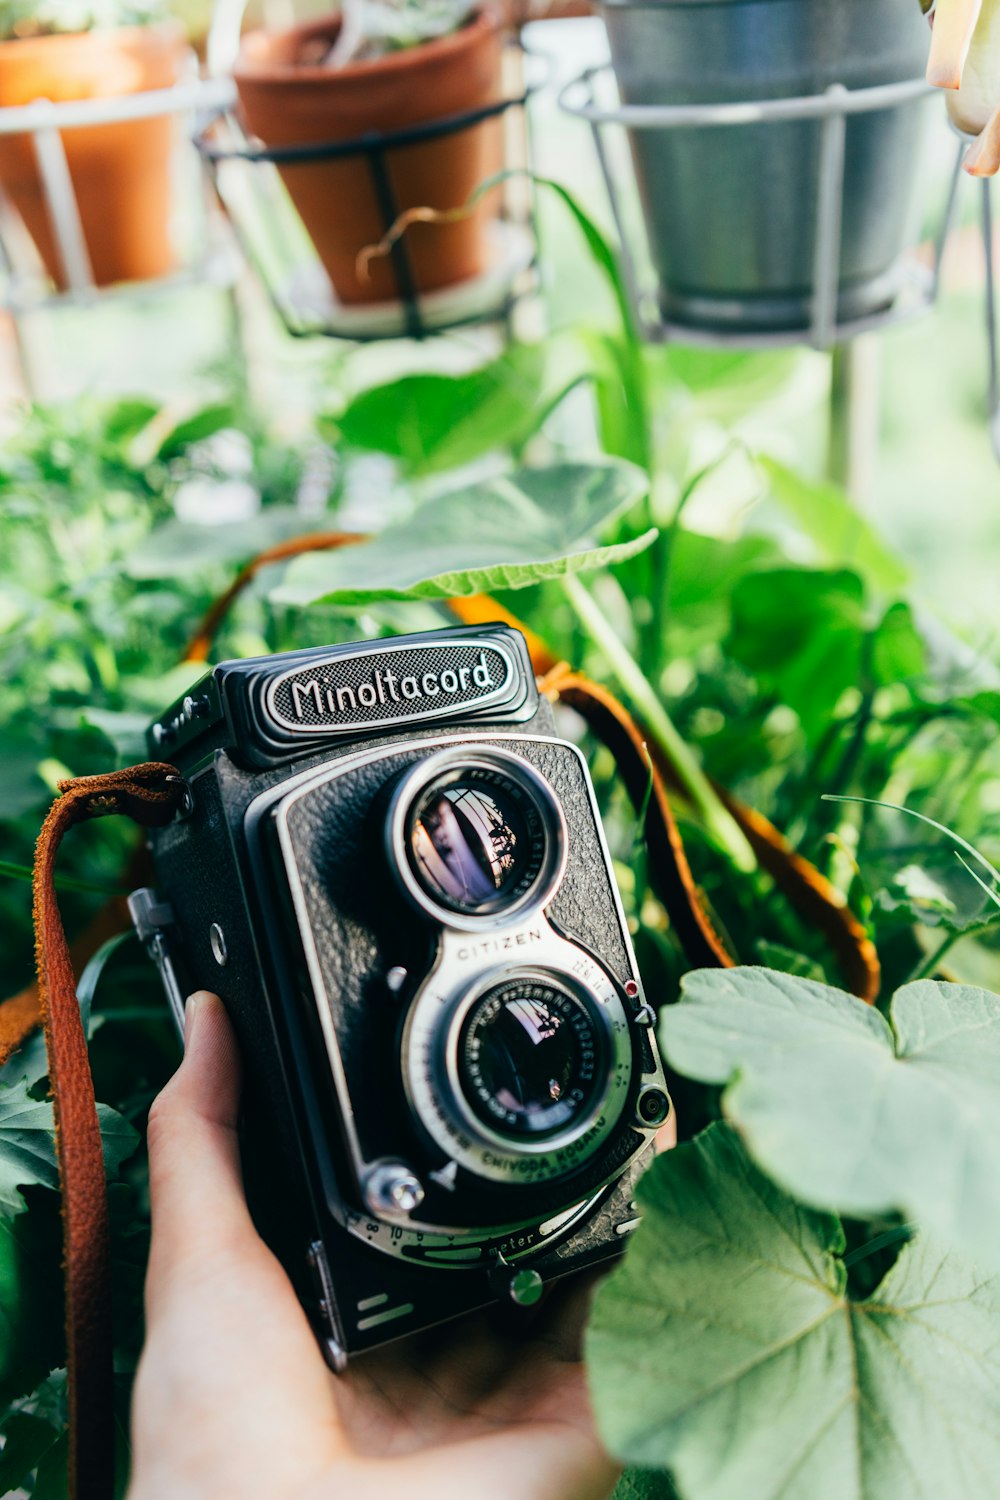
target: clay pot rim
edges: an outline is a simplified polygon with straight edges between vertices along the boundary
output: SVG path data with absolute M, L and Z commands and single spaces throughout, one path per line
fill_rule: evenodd
M 31 48 L 45 48 L 54 44 L 63 46 L 74 44 L 90 45 L 92 39 L 103 42 L 110 38 L 132 38 L 144 40 L 151 35 L 161 40 L 178 40 L 187 45 L 185 28 L 177 19 L 169 18 L 145 24 L 125 26 L 100 26 L 72 32 L 59 32 L 33 36 L 0 38 L 0 48 L 14 47 L 24 50 Z
M 259 28 L 245 35 L 233 72 L 236 82 L 275 84 L 319 84 L 334 85 L 341 80 L 356 80 L 380 74 L 404 74 L 427 61 L 448 58 L 472 49 L 487 35 L 500 31 L 502 23 L 499 14 L 489 3 L 475 7 L 467 22 L 455 32 L 381 57 L 356 61 L 336 70 L 317 64 L 276 63 L 266 59 L 254 60 L 252 50 L 266 39 L 297 37 L 305 41 L 330 29 L 334 20 L 339 21 L 339 13 L 280 31 Z

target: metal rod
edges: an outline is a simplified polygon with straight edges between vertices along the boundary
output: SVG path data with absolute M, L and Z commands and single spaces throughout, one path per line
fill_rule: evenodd
M 0 136 L 51 130 L 61 131 L 98 125 L 128 122 L 193 111 L 217 113 L 232 106 L 236 97 L 235 85 L 227 78 L 176 84 L 168 88 L 106 98 L 58 102 L 41 99 L 23 106 L 5 106 L 0 109 Z
M 990 179 L 984 179 L 981 185 L 982 228 L 985 258 L 985 292 L 989 380 L 988 389 L 989 417 L 991 438 L 996 456 L 1000 459 L 997 428 L 1000 414 L 1000 360 L 998 354 L 997 307 L 991 184 Z
M 412 262 L 404 233 L 397 236 L 391 247 L 390 253 L 397 280 L 399 296 L 403 305 L 406 330 L 409 335 L 417 340 L 422 339 L 427 331 L 422 320 L 416 283 Z M 382 146 L 379 142 L 370 149 L 369 161 L 374 187 L 387 234 L 401 215 L 388 167 L 388 163 Z
M 835 347 L 832 351 L 828 467 L 829 478 L 844 489 L 859 510 L 866 509 L 871 499 L 876 475 L 881 408 L 879 346 L 873 336 L 869 335 Z
M 369 133 L 355 139 L 271 147 L 254 145 L 221 145 L 204 132 L 196 140 L 195 145 L 208 159 L 243 159 L 253 162 L 268 162 L 281 165 L 331 160 L 367 154 L 380 149 L 404 148 L 465 131 L 512 108 L 524 106 L 534 89 L 529 87 L 522 95 L 505 99 L 432 122 L 383 133 Z
M 239 53 L 242 26 L 248 0 L 215 0 L 206 45 L 206 58 L 209 75 L 214 78 L 227 77 L 231 74 Z
M 935 241 L 934 264 L 932 290 L 932 300 L 936 301 L 940 292 L 942 268 L 946 245 L 953 224 L 963 163 L 968 147 L 967 140 L 961 140 L 958 149 L 956 161 L 952 175 L 944 218 Z
M 829 348 L 834 341 L 838 309 L 846 148 L 846 117 L 840 109 L 835 109 L 823 119 L 817 195 L 816 240 L 813 271 L 813 309 L 810 341 L 816 349 Z M 838 105 L 847 91 L 842 84 L 834 84 L 825 92 L 832 105 Z
M 591 131 L 596 153 L 615 222 L 618 241 L 618 257 L 623 280 L 637 330 L 642 331 L 648 338 L 649 332 L 643 316 L 639 280 L 635 264 L 628 245 L 628 236 L 625 229 L 623 210 L 600 126 L 595 122 L 591 122 Z
M 674 129 L 694 126 L 712 128 L 760 123 L 824 118 L 834 110 L 847 115 L 861 114 L 890 108 L 931 94 L 933 90 L 923 77 L 875 87 L 844 91 L 843 98 L 832 101 L 829 90 L 820 94 L 767 100 L 675 105 L 618 105 L 608 109 L 593 102 L 575 103 L 571 96 L 582 85 L 590 85 L 596 76 L 609 70 L 610 65 L 590 69 L 562 88 L 558 100 L 560 107 L 569 113 L 591 121 L 624 125 L 633 129 Z
M 35 129 L 33 141 L 43 193 L 61 267 L 70 290 L 75 293 L 93 290 L 94 278 L 76 195 L 61 136 L 56 128 Z

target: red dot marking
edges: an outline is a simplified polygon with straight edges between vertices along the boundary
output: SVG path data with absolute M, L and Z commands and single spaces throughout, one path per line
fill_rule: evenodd
M 639 992 L 637 983 L 629 979 L 624 986 L 626 995 L 630 998 L 635 998 Z

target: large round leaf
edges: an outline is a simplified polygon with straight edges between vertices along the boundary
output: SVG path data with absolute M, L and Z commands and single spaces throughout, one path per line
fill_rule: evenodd
M 648 484 L 643 472 L 622 461 L 588 465 L 564 464 L 501 476 L 427 500 L 409 518 L 390 525 L 369 542 L 337 552 L 309 554 L 294 561 L 271 597 L 277 603 L 303 605 L 322 599 L 344 605 L 359 605 L 383 600 L 432 599 L 526 586 L 548 579 L 626 559 L 652 543 L 655 531 L 623 543 L 600 548 L 594 540 L 610 522 L 641 499 Z
M 639 1187 L 643 1217 L 625 1261 L 599 1290 L 586 1346 L 599 1427 L 609 1448 L 626 1462 L 670 1469 L 683 1500 L 975 1500 L 995 1500 L 1000 1460 L 1000 1289 L 965 1261 L 945 1257 L 928 1241 L 909 1244 L 870 1300 L 852 1303 L 845 1294 L 844 1239 L 839 1219 L 801 1208 L 753 1167 L 733 1131 L 722 1124 L 658 1160 Z
M 931 1228 L 940 1240 L 997 1265 L 1000 1247 L 1000 996 L 967 986 L 927 981 L 907 985 L 893 996 L 888 1023 L 879 1012 L 834 987 L 765 969 L 748 968 L 725 971 L 698 971 L 685 977 L 680 1004 L 665 1011 L 661 1035 L 669 1063 L 686 1076 L 725 1086 L 724 1114 L 738 1127 L 756 1163 L 804 1203 L 864 1218 L 897 1210 Z

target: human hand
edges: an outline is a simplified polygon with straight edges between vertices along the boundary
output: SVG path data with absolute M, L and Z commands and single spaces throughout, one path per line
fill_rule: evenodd
M 353 1500 L 469 1500 L 606 1500 L 618 1471 L 598 1444 L 578 1348 L 590 1290 L 579 1277 L 554 1289 L 528 1329 L 500 1334 L 485 1315 L 456 1322 L 357 1359 L 343 1377 L 330 1376 L 290 1282 L 252 1225 L 244 1198 L 235 1125 L 239 1099 L 239 1063 L 235 1039 L 220 999 L 202 991 L 188 1003 L 185 1060 L 150 1112 L 149 1146 L 153 1233 L 146 1289 L 147 1336 L 134 1394 L 132 1500 L 315 1500 L 344 1495 Z

